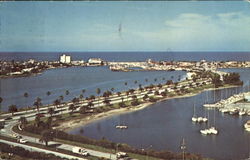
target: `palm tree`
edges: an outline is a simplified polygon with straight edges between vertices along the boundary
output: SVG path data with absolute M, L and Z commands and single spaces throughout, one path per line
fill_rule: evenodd
M 75 103 L 79 102 L 79 99 L 75 97 L 75 98 L 72 99 L 72 102 Z
M 97 87 L 96 92 L 98 95 L 98 104 L 99 106 L 100 97 L 101 96 L 99 96 L 101 92 L 100 88 L 98 88 Z
M 148 79 L 146 77 L 145 82 L 148 82 Z
M 83 94 L 87 91 L 85 89 L 82 89 L 82 94 Z
M 0 97 L 0 113 L 1 111 L 1 106 L 3 99 L 4 98 Z
M 56 107 L 61 104 L 60 100 L 58 99 L 56 99 L 53 103 L 55 107 L 56 105 Z
M 111 100 L 106 98 L 105 98 L 103 102 L 104 103 L 107 105 L 110 105 Z
M 111 88 L 111 90 L 113 93 L 115 89 L 113 88 Z
M 36 106 L 38 113 L 40 110 L 39 111 L 40 107 L 41 106 L 42 106 L 41 98 L 37 97 L 36 101 L 34 102 L 34 106 Z
M 20 117 L 19 122 L 21 123 L 21 127 L 24 128 L 25 128 L 25 127 L 28 122 L 26 118 L 27 117 Z
M 48 142 L 53 140 L 53 136 L 52 133 L 53 135 L 52 131 L 48 130 L 46 130 L 41 133 L 41 138 L 38 140 L 43 143 L 44 142 L 46 146 L 48 146 Z
M 88 102 L 87 106 L 89 107 L 87 108 L 92 108 L 94 105 L 92 101 Z
M 65 95 L 69 95 L 69 91 L 67 89 L 65 92 Z
M 37 115 L 36 115 L 35 119 L 35 123 L 38 128 L 40 126 L 41 118 L 39 114 Z
M 10 110 L 8 111 L 12 113 L 12 117 L 14 114 L 14 112 L 17 112 L 17 108 L 16 105 L 10 105 L 8 110 Z
M 51 92 L 49 91 L 45 94 L 48 96 L 52 95 L 51 94 Z
M 83 99 L 83 94 L 80 94 L 79 97 L 79 99 Z
M 154 80 L 156 83 L 157 79 L 157 78 L 155 78 Z
M 71 110 L 71 114 L 73 114 L 73 113 L 76 108 L 77 107 L 73 104 L 71 104 L 68 109 Z
M 59 97 L 60 101 L 63 101 L 64 100 L 64 96 L 62 95 L 60 96 Z
M 133 82 L 136 84 L 139 82 L 136 80 Z
M 48 108 L 48 115 L 49 113 L 51 118 L 52 116 L 55 112 L 54 108 Z

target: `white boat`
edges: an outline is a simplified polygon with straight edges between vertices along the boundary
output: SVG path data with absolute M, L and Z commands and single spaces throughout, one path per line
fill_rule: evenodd
M 205 135 L 209 134 L 207 129 L 202 129 L 204 130 L 200 130 L 200 133 L 204 135 Z
M 202 122 L 203 121 L 203 117 L 198 117 L 197 120 L 198 122 Z
M 214 127 L 213 128 L 213 126 L 209 128 L 210 133 L 216 135 L 218 134 L 218 130 Z M 215 127 L 215 108 L 214 110 L 214 125 Z
M 203 106 L 207 108 L 211 108 L 216 107 L 216 104 L 204 104 Z
M 245 115 L 247 113 L 243 110 L 240 110 L 239 113 L 240 116 Z
M 129 127 L 125 125 L 118 125 L 117 124 L 116 129 L 127 129 Z
M 230 111 L 226 108 L 223 108 L 219 110 L 220 112 L 224 113 L 228 113 Z
M 197 122 L 198 120 L 195 113 L 195 105 L 192 107 L 194 108 L 193 111 L 193 115 L 192 120 L 193 122 Z
M 197 122 L 197 118 L 196 117 L 192 117 L 192 121 L 195 122 Z
M 215 127 L 211 127 L 209 130 L 211 134 L 213 134 L 217 135 L 218 134 L 218 130 L 215 129 Z
M 202 120 L 203 122 L 207 122 L 209 120 L 205 117 L 203 117 Z

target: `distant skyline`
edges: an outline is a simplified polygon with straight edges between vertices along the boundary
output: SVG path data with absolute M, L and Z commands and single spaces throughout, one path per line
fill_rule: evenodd
M 157 1 L 135 2 L 131 1 L 127 2 L 72 2 L 68 1 L 62 2 L 31 2 L 0 2 L 0 52 L 8 52 L 53 51 L 57 52 L 78 51 L 178 51 L 250 51 L 250 4 L 246 1 L 179 1 Z

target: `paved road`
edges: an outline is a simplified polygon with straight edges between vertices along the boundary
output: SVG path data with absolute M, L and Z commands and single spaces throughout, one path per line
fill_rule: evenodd
M 11 129 L 16 125 L 20 123 L 15 121 L 11 121 L 9 122 L 8 122 L 5 128 L 1 130 L 1 134 L 8 137 L 12 137 L 12 136 L 15 132 Z M 113 160 L 117 159 L 116 158 L 116 155 L 114 154 L 107 153 L 93 150 L 89 149 L 85 149 L 90 153 L 90 155 L 98 157 L 102 157 L 109 158 Z M 53 145 L 53 144 L 57 146 L 57 148 L 63 149 L 65 150 L 72 151 L 72 148 L 76 146 L 65 144 L 59 143 L 55 141 L 51 141 L 50 140 L 49 145 Z M 24 139 L 26 139 L 30 142 L 36 143 L 39 144 L 43 144 L 44 146 L 44 143 L 39 142 L 39 139 L 34 137 L 27 136 L 21 135 Z M 18 142 L 17 144 L 19 144 Z M 27 146 L 26 147 L 27 149 Z
M 0 142 L 15 146 L 18 146 L 30 151 L 44 152 L 45 153 L 49 154 L 53 154 L 60 157 L 64 158 L 73 159 L 83 160 L 87 160 L 88 159 L 82 158 L 81 158 L 74 156 L 66 154 L 53 151 L 48 150 L 35 147 L 24 144 L 22 144 L 18 143 L 5 140 L 0 139 Z

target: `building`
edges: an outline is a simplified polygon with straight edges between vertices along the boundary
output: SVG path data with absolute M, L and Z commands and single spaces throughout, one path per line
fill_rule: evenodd
M 63 54 L 64 55 L 60 56 L 60 62 L 63 63 L 71 63 L 71 56 L 70 56 Z
M 92 65 L 99 65 L 103 64 L 103 60 L 99 58 L 90 58 L 88 61 L 89 64 Z

